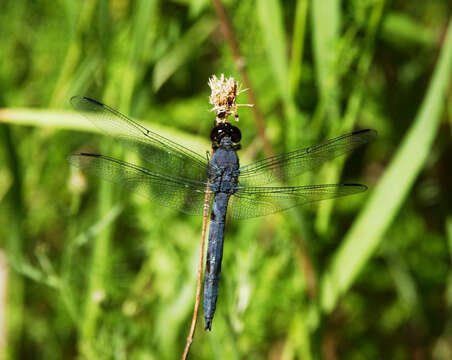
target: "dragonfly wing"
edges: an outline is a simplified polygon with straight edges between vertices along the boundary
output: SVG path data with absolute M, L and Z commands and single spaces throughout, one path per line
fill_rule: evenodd
M 181 178 L 176 176 L 166 175 L 129 163 L 106 156 L 96 154 L 84 153 L 69 155 L 67 159 L 73 165 L 91 174 L 93 174 L 108 181 L 118 184 L 147 197 L 160 205 L 172 208 L 191 215 L 202 215 L 205 196 L 207 189 L 207 184 L 203 182 Z
M 248 164 L 240 168 L 240 172 L 239 181 L 241 185 L 251 186 L 256 185 L 261 185 L 277 181 L 286 180 L 318 167 L 324 163 L 338 156 L 351 152 L 357 148 L 373 140 L 376 136 L 376 130 L 367 129 L 340 136 L 330 140 L 325 143 L 274 156 Z
M 134 151 L 154 170 L 160 172 L 171 173 L 172 175 L 184 177 L 194 180 L 203 181 L 207 180 L 207 160 L 200 155 L 172 141 L 149 130 L 108 106 L 88 97 L 82 97 L 76 96 L 70 99 L 74 108 L 79 111 L 98 128 L 103 132 L 113 137 L 122 143 L 128 148 Z
M 258 217 L 282 211 L 297 206 L 313 202 L 345 196 L 360 193 L 367 190 L 366 185 L 356 184 L 332 184 L 330 185 L 317 185 L 286 187 L 238 187 L 237 192 L 231 197 L 228 208 L 228 212 L 232 218 L 239 219 Z

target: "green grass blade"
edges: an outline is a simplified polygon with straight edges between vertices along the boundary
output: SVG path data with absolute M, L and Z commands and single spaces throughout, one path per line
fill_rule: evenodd
M 338 86 L 338 82 L 336 68 L 335 64 L 337 59 L 336 53 L 340 32 L 341 13 L 339 0 L 326 0 L 324 1 L 313 1 L 311 8 L 312 31 L 313 39 L 312 39 L 317 81 L 321 99 L 321 106 L 325 106 L 326 114 L 331 122 L 336 123 L 339 119 L 340 114 L 339 105 L 339 98 L 340 92 Z
M 9 124 L 28 126 L 45 127 L 63 130 L 70 130 L 88 132 L 100 132 L 90 121 L 85 121 L 81 115 L 74 111 L 62 111 L 34 109 L 0 108 L 0 124 L 4 123 Z M 136 120 L 150 130 L 170 139 L 174 141 L 179 142 L 185 146 L 190 147 L 202 154 L 204 154 L 206 150 L 210 148 L 210 144 L 204 137 L 192 135 L 178 131 L 172 128 L 153 123 L 148 123 L 141 120 Z M 152 113 L 156 116 L 162 112 L 156 111 Z
M 156 63 L 153 73 L 153 88 L 156 92 L 194 53 L 199 52 L 199 47 L 210 35 L 218 23 L 211 16 L 205 16 L 196 22 L 188 31 L 175 45 L 171 50 Z
M 353 90 L 348 100 L 346 110 L 340 125 L 341 133 L 346 133 L 352 131 L 358 118 L 359 112 L 362 105 L 363 96 L 365 88 L 365 82 L 374 56 L 375 44 L 375 39 L 383 13 L 385 2 L 384 0 L 379 0 L 375 2 L 366 30 L 364 48 L 361 56 L 358 62 L 357 69 L 357 79 L 355 80 Z M 328 228 L 334 204 L 333 201 L 319 203 L 319 209 L 316 220 L 316 229 L 321 234 L 325 234 Z M 337 183 L 340 179 L 340 175 L 345 161 L 344 157 L 335 162 L 328 164 L 325 170 L 326 174 L 324 183 Z M 335 136 L 338 134 L 330 133 L 331 137 Z
M 80 343 L 82 352 L 86 352 L 96 337 L 96 330 L 97 324 L 100 314 L 100 305 L 105 295 L 105 290 L 106 286 L 105 282 L 108 271 L 108 262 L 109 250 L 113 228 L 110 224 L 104 228 L 95 239 L 93 248 L 91 269 L 89 279 L 89 288 L 85 300 L 85 304 L 83 320 L 81 324 L 81 334 Z M 98 214 L 101 219 L 110 217 L 111 208 L 114 207 L 113 193 L 112 189 L 114 185 L 110 183 L 102 181 L 100 185 L 98 208 Z
M 284 30 L 282 11 L 279 1 L 275 0 L 261 0 L 257 2 L 257 12 L 265 43 L 266 52 L 269 59 L 272 71 L 280 90 L 281 98 L 285 101 L 290 98 L 289 77 L 287 54 L 286 38 Z
M 68 47 L 65 59 L 63 64 L 50 101 L 50 106 L 54 106 L 64 104 L 65 102 L 71 95 L 69 91 L 72 86 L 71 82 L 76 80 L 74 73 L 82 55 L 82 47 L 80 35 L 88 29 L 92 21 L 95 14 L 95 10 L 97 5 L 97 1 L 84 1 L 79 10 L 75 7 L 70 8 L 74 17 L 79 16 L 74 36 Z M 75 13 L 79 11 L 79 14 Z
M 133 22 L 133 27 L 131 37 L 131 43 L 128 63 L 124 68 L 122 79 L 121 98 L 121 110 L 127 113 L 130 111 L 130 107 L 132 103 L 132 95 L 136 85 L 137 80 L 141 77 L 145 68 L 143 65 L 145 53 L 149 48 L 152 48 L 152 44 L 151 40 L 153 32 L 149 30 L 149 24 L 156 24 L 157 6 L 157 1 L 155 0 L 150 1 L 146 0 L 137 2 Z
M 23 199 L 23 177 L 21 160 L 17 152 L 11 127 L 3 124 L 0 127 L 0 143 L 4 145 L 6 167 L 7 167 L 12 176 L 13 182 L 9 192 L 2 203 L 7 204 L 9 211 L 9 235 L 6 239 L 2 239 L 0 244 L 7 249 L 8 258 L 8 262 L 12 268 L 22 266 L 24 259 L 24 250 L 26 243 L 24 228 L 24 218 L 26 213 Z M 24 300 L 25 286 L 24 277 L 20 274 L 16 272 L 11 272 L 8 277 L 8 288 L 7 303 L 6 307 L 8 314 L 6 321 L 7 325 L 7 337 L 6 346 L 2 349 L 3 355 L 11 359 L 17 358 L 20 351 L 20 342 L 25 322 L 24 316 L 26 311 Z
M 435 137 L 439 128 L 440 119 L 444 108 L 444 101 L 450 82 L 452 70 L 452 19 L 451 19 L 440 56 L 426 95 L 412 125 L 395 156 L 372 194 L 363 211 L 351 228 L 334 257 L 330 266 L 321 280 L 321 304 L 323 311 L 330 312 L 336 304 L 340 295 L 347 291 L 363 266 L 372 255 L 401 206 L 426 160 Z
M 381 37 L 387 42 L 404 47 L 412 45 L 419 45 L 425 47 L 434 47 L 437 43 L 438 39 L 438 35 L 435 30 L 422 24 L 404 13 L 391 12 L 386 15 L 382 24 Z
M 306 27 L 306 23 L 308 11 L 309 0 L 298 0 L 296 7 L 295 20 L 292 43 L 292 52 L 290 62 L 290 90 L 292 94 L 295 94 L 300 82 L 301 76 L 302 66 L 302 62 L 305 38 Z
M 295 313 L 290 324 L 289 323 L 289 328 L 285 346 L 282 353 L 281 358 L 283 360 L 294 359 L 299 358 L 309 360 L 313 358 L 311 351 L 310 336 L 308 327 L 306 323 L 306 315 L 304 310 Z
M 278 86 L 281 100 L 284 106 L 284 111 L 287 123 L 285 132 L 286 136 L 286 143 L 288 148 L 293 148 L 299 140 L 299 134 L 301 133 L 303 118 L 297 115 L 297 111 L 290 86 L 289 71 L 289 66 L 286 35 L 284 27 L 283 14 L 280 2 L 276 0 L 261 0 L 257 2 L 257 13 L 265 44 L 265 49 L 270 62 L 271 70 Z

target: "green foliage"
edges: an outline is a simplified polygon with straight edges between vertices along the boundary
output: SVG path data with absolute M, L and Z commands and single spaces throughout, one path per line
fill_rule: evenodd
M 452 6 L 449 2 L 362 0 L 346 1 L 272 0 L 244 1 L 224 1 L 264 118 L 268 137 L 277 153 L 304 146 L 359 128 L 374 128 L 380 133 L 376 141 L 360 151 L 301 178 L 300 183 L 361 182 L 370 186 L 368 193 L 256 219 L 228 222 L 219 299 L 212 332 L 203 332 L 201 316 L 189 356 L 198 359 L 230 359 L 403 358 L 419 357 L 449 360 L 452 356 L 452 256 L 451 132 Z M 194 302 L 201 219 L 177 213 L 86 175 L 67 165 L 66 154 L 84 149 L 134 161 L 133 156 L 103 136 L 69 107 L 71 95 L 89 95 L 139 120 L 150 129 L 204 153 L 209 149 L 208 135 L 213 121 L 208 102 L 207 77 L 220 73 L 240 79 L 230 47 L 223 36 L 212 4 L 206 0 L 137 1 L 45 1 L 5 0 L 0 6 L 0 293 L 7 292 L 0 300 L 1 353 L 8 359 L 173 359 L 181 356 L 189 329 Z M 242 164 L 264 156 L 250 110 L 240 109 L 243 150 L 239 153 Z M 248 103 L 246 92 L 239 100 Z

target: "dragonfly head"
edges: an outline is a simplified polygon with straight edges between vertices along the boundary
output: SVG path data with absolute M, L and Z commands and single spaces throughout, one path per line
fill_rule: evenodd
M 226 123 L 221 123 L 213 128 L 210 136 L 213 143 L 214 147 L 218 147 L 220 144 L 225 145 L 234 146 L 240 142 L 241 138 L 241 132 L 237 127 L 225 122 Z

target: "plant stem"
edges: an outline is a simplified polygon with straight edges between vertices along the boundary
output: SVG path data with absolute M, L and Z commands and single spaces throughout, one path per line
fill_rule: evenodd
M 189 334 L 182 357 L 182 360 L 186 360 L 194 336 L 199 308 L 201 296 L 204 256 L 205 239 L 206 237 L 207 224 L 209 220 L 210 200 L 211 192 L 210 194 L 209 183 L 206 189 L 206 194 L 204 206 L 203 220 L 201 237 L 200 250 L 199 260 L 198 267 L 198 276 L 197 281 L 196 296 L 193 315 Z M 209 158 L 213 155 L 213 150 L 211 150 Z

